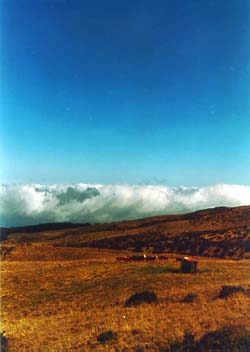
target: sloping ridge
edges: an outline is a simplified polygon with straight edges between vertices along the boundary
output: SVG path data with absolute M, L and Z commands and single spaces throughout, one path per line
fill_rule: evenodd
M 222 207 L 209 209 L 181 215 L 165 216 L 150 218 L 138 221 L 136 226 L 117 231 L 110 233 L 105 233 L 101 236 L 96 234 L 92 239 L 83 239 L 80 241 L 65 243 L 65 245 L 79 247 L 86 247 L 105 248 L 121 250 L 131 250 L 137 252 L 148 252 L 161 253 L 171 252 L 203 256 L 240 259 L 245 258 L 250 258 L 250 206 L 231 208 Z
M 115 249 L 118 250 L 131 250 L 135 252 L 139 252 L 143 251 L 147 252 L 162 253 L 170 252 L 226 258 L 250 258 L 250 206 L 234 207 L 235 208 L 221 207 L 202 210 L 191 213 L 184 214 L 156 216 L 148 218 L 135 220 L 93 225 L 85 224 L 47 224 L 23 228 L 18 228 L 18 233 L 15 233 L 16 229 L 8 229 L 9 235 L 8 240 L 3 243 L 19 244 L 46 243 L 55 247 L 74 248 L 89 247 Z

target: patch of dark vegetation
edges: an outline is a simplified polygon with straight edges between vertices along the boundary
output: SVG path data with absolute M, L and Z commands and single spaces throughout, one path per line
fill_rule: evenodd
M 184 335 L 183 339 L 182 341 L 178 341 L 171 343 L 169 347 L 160 349 L 160 352 L 198 352 L 198 346 L 194 339 L 194 335 L 187 332 Z
M 0 256 L 1 260 L 5 260 L 6 258 L 15 248 L 14 246 L 1 246 L 0 249 Z
M 8 348 L 7 344 L 8 340 L 5 335 L 5 331 L 3 331 L 2 333 L 1 331 L 0 340 L 0 351 L 3 352 L 8 352 Z
M 133 252 L 138 253 L 139 253 L 143 252 L 144 249 L 142 245 L 140 244 L 136 245 L 133 249 Z
M 137 306 L 140 304 L 147 303 L 149 304 L 158 302 L 158 299 L 155 293 L 154 292 L 144 291 L 145 292 L 136 293 L 129 298 L 125 303 L 125 307 L 128 307 Z
M 97 341 L 103 344 L 105 343 L 116 341 L 118 337 L 116 332 L 111 331 L 113 330 L 109 330 L 107 331 L 102 333 L 98 336 L 97 337 Z
M 134 336 L 142 334 L 141 333 L 141 331 L 137 329 L 133 329 L 132 331 L 131 329 L 131 334 Z
M 221 290 L 218 296 L 218 298 L 226 298 L 236 293 L 244 293 L 246 292 L 244 288 L 242 286 L 238 286 L 227 285 L 223 286 L 222 286 Z
M 197 294 L 193 293 L 188 293 L 181 301 L 181 302 L 186 303 L 191 303 L 197 300 L 198 297 Z
M 164 232 L 151 230 L 146 233 L 140 233 L 127 236 L 125 235 L 80 243 L 70 243 L 69 246 L 76 247 L 91 247 L 124 250 L 131 250 L 137 252 L 144 250 L 150 251 L 154 253 L 173 252 L 186 254 L 212 257 L 242 259 L 249 250 L 250 246 L 250 226 L 243 226 L 241 227 L 222 229 L 195 231 L 191 231 L 181 232 L 173 234 Z
M 250 331 L 245 329 L 244 327 L 238 326 L 234 327 L 224 327 L 220 329 L 210 332 L 204 335 L 200 340 L 198 346 L 198 351 L 201 352 L 216 351 L 227 352 L 231 351 L 236 352 L 250 352 Z
M 160 352 L 250 352 L 250 330 L 246 330 L 244 327 L 238 326 L 234 326 L 232 327 L 224 327 L 220 329 L 210 332 L 202 336 L 199 341 L 195 341 L 194 335 L 186 332 L 182 340 L 171 343 L 168 347 L 160 349 Z

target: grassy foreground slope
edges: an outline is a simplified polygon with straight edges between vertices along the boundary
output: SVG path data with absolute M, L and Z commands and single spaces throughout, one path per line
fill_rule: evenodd
M 8 240 L 1 245 L 5 248 L 4 259 L 1 263 L 1 301 L 2 327 L 9 351 L 47 351 L 51 352 L 76 351 L 122 351 L 126 352 L 161 351 L 223 351 L 222 346 L 226 346 L 225 351 L 250 351 L 250 261 L 245 250 L 241 260 L 226 258 L 198 257 L 198 274 L 183 274 L 179 272 L 179 262 L 175 261 L 176 253 L 171 253 L 168 247 L 162 252 L 169 258 L 163 261 L 145 262 L 118 262 L 116 256 L 133 254 L 134 247 L 117 250 L 104 247 L 88 247 L 95 241 L 109 241 L 124 235 L 129 239 L 136 235 L 148 236 L 149 240 L 152 234 L 149 229 L 164 231 L 175 237 L 178 233 L 208 231 L 218 231 L 218 237 L 222 239 L 221 229 L 229 231 L 244 227 L 248 237 L 249 215 L 249 207 L 211 210 L 191 214 L 168 217 L 159 217 L 136 221 L 41 232 L 10 234 Z M 149 290 L 157 295 L 159 302 L 151 304 L 144 303 L 133 307 L 125 307 L 125 302 L 133 293 Z M 226 284 L 238 289 L 235 293 L 221 296 L 222 288 Z M 103 342 L 97 339 L 101 333 L 112 330 L 113 337 Z M 228 236 L 228 241 L 234 240 L 234 236 Z M 245 243 L 245 236 L 238 237 Z
M 250 300 L 249 293 L 250 287 L 249 260 L 236 261 L 206 258 L 199 259 L 199 272 L 195 274 L 183 274 L 178 272 L 179 263 L 170 256 L 168 260 L 150 263 L 138 262 L 121 263 L 115 260 L 115 255 L 112 251 L 89 249 L 81 249 L 84 259 L 77 260 L 33 261 L 6 261 L 2 263 L 2 328 L 7 336 L 9 351 L 166 351 L 177 341 L 182 341 L 184 334 L 188 333 L 194 336 L 195 341 L 199 341 L 206 333 L 226 327 L 241 326 L 242 331 L 250 329 Z M 135 307 L 125 308 L 124 303 L 132 294 L 147 290 L 154 292 L 160 301 L 155 304 L 145 304 Z M 226 298 L 218 298 L 223 285 L 241 286 L 245 291 L 233 294 Z M 117 339 L 104 344 L 97 341 L 98 335 L 110 329 L 117 334 Z M 193 296 L 192 301 L 184 299 Z M 208 345 L 206 351 L 210 351 Z

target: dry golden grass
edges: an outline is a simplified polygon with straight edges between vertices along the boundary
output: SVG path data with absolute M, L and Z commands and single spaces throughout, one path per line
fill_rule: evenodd
M 2 262 L 1 288 L 2 292 L 2 327 L 8 339 L 10 351 L 47 351 L 51 352 L 76 351 L 138 351 L 147 345 L 147 351 L 159 351 L 173 342 L 181 339 L 186 331 L 194 334 L 197 340 L 206 333 L 224 326 L 241 325 L 250 329 L 250 298 L 248 294 L 238 293 L 225 299 L 216 299 L 222 285 L 238 285 L 250 290 L 250 260 L 237 261 L 199 258 L 199 272 L 195 274 L 184 274 L 177 272 L 179 265 L 174 259 L 174 254 L 168 260 L 155 262 L 116 262 L 117 251 L 79 248 L 57 248 L 43 244 L 34 244 L 30 246 L 17 245 L 11 256 L 11 261 Z M 147 290 L 156 292 L 160 303 L 150 305 L 144 304 L 137 307 L 125 308 L 124 303 L 126 299 L 136 292 Z M 118 340 L 101 345 L 96 339 L 99 334 L 110 329 L 117 333 Z M 191 303 L 180 302 L 188 293 L 197 294 L 197 299 Z

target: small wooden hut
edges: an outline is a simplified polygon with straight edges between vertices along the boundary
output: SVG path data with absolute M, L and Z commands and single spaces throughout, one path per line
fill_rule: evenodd
M 184 273 L 197 273 L 197 270 L 198 260 L 195 259 L 190 257 L 183 257 L 181 261 L 181 272 Z

